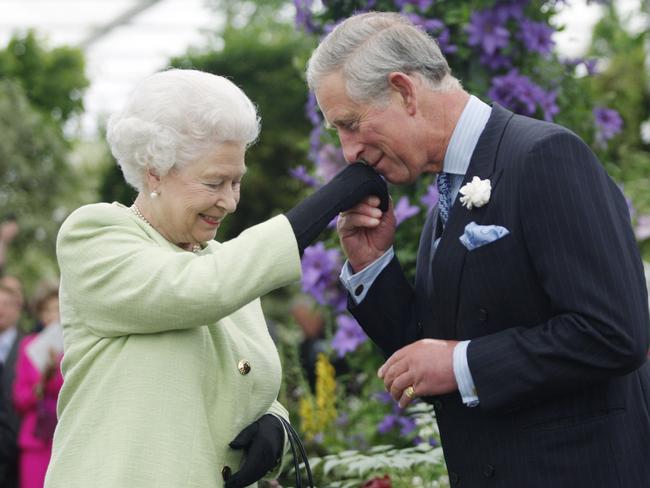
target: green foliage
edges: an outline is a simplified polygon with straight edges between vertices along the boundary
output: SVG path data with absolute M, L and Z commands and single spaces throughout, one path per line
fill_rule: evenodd
M 14 79 L 21 85 L 31 105 L 56 121 L 64 122 L 74 115 L 80 114 L 83 109 L 82 94 L 89 83 L 84 73 L 84 59 L 81 50 L 69 47 L 59 47 L 49 50 L 38 40 L 34 32 L 30 31 L 24 35 L 12 38 L 6 48 L 0 52 L 0 78 Z
M 7 271 L 21 277 L 29 291 L 39 279 L 56 277 L 58 273 L 55 260 L 55 240 L 59 225 L 68 213 L 78 205 L 84 194 L 83 165 L 73 168 L 70 162 L 71 141 L 64 134 L 63 123 L 80 113 L 83 107 L 81 97 L 88 82 L 84 74 L 84 63 L 81 51 L 67 47 L 48 49 L 39 41 L 34 33 L 30 32 L 25 35 L 12 38 L 5 49 L 0 50 L 0 154 L 0 208 L 3 216 L 10 213 L 17 215 L 20 231 L 10 248 L 7 263 Z
M 28 283 L 43 274 L 56 274 L 53 261 L 54 251 L 54 241 L 58 227 L 67 212 L 61 201 L 61 196 L 71 191 L 75 183 L 75 177 L 67 161 L 67 145 L 60 133 L 40 112 L 33 108 L 19 84 L 13 81 L 0 81 L 0 169 L 0 207 L 4 212 L 16 214 L 21 229 L 12 246 L 8 261 L 8 268 L 15 271 L 19 262 L 21 275 Z
M 650 141 L 642 141 L 640 127 L 643 122 L 650 120 L 650 74 L 647 69 L 647 43 L 650 39 L 649 32 L 632 33 L 625 29 L 624 22 L 614 7 L 610 7 L 607 12 L 595 27 L 590 52 L 594 56 L 603 59 L 605 68 L 598 76 L 592 79 L 594 93 L 596 98 L 615 108 L 620 112 L 624 122 L 623 131 L 609 147 L 604 151 L 603 160 L 608 171 L 615 179 L 623 184 L 625 192 L 633 201 L 638 214 L 650 214 Z

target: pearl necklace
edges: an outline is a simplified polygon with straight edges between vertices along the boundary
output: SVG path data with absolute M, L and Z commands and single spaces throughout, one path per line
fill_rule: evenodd
M 130 208 L 134 214 L 142 220 L 151 227 L 154 228 L 154 227 L 144 216 L 139 209 L 134 203 Z M 193 244 L 191 250 L 191 252 L 196 253 L 194 254 L 199 253 L 202 249 L 200 245 L 198 244 Z

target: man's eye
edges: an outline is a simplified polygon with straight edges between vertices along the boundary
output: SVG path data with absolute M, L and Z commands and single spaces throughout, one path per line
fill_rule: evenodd
M 220 187 L 222 183 L 220 182 L 218 183 L 205 183 L 205 185 L 211 189 L 216 189 Z

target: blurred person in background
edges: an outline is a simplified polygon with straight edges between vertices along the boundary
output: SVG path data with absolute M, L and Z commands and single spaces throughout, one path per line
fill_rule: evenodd
M 33 302 L 34 313 L 41 328 L 41 332 L 26 336 L 20 343 L 13 387 L 13 400 L 16 411 L 22 416 L 18 435 L 20 488 L 42 488 L 51 454 L 53 433 L 56 425 L 56 403 L 63 381 L 60 369 L 63 345 L 62 329 L 59 323 L 58 286 L 50 283 L 42 283 L 37 289 Z
M 58 284 L 50 281 L 44 281 L 38 285 L 33 297 L 31 301 L 31 305 L 30 309 L 35 320 L 32 330 L 33 334 L 39 332 L 46 326 L 59 321 L 59 305 Z
M 16 433 L 14 426 L 10 420 L 7 404 L 4 400 L 4 393 L 2 388 L 0 388 L 0 487 L 12 486 L 8 479 L 8 473 L 14 471 L 17 462 Z M 2 381 L 4 364 L 0 363 L 0 382 Z
M 259 136 L 259 120 L 254 105 L 238 87 L 223 77 L 193 70 L 170 70 L 152 75 L 137 86 L 123 110 L 110 117 L 106 138 L 127 182 L 139 191 L 131 208 L 114 202 L 88 205 L 73 212 L 61 226 L 57 242 L 57 256 L 61 273 L 61 320 L 64 332 L 63 386 L 60 395 L 52 458 L 46 477 L 46 488 L 182 487 L 210 488 L 255 486 L 259 479 L 276 475 L 288 445 L 280 416 L 287 420 L 287 411 L 277 400 L 281 378 L 281 365 L 262 312 L 259 297 L 272 290 L 300 279 L 300 255 L 336 215 L 371 194 L 379 195 L 388 208 L 386 184 L 375 172 L 361 164 L 347 168 L 329 183 L 289 211 L 250 228 L 232 240 L 221 243 L 214 240 L 221 221 L 236 210 L 246 169 L 245 149 Z
M 16 435 L 19 425 L 19 417 L 13 406 L 12 399 L 12 387 L 15 375 L 15 367 L 18 354 L 18 350 L 22 335 L 17 325 L 21 315 L 21 296 L 15 290 L 0 283 L 0 362 L 3 366 L 3 372 L 1 380 L 3 410 L 10 427 L 8 431 L 2 433 L 9 437 L 3 440 L 3 444 L 8 447 L 10 451 L 16 451 Z M 0 470 L 0 487 L 5 488 L 15 488 L 17 484 L 17 467 L 15 463 L 5 466 L 4 473 Z

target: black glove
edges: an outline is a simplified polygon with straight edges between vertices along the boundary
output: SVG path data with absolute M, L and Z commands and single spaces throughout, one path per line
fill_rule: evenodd
M 348 166 L 334 177 L 331 181 L 319 189 L 286 213 L 286 216 L 291 224 L 296 237 L 301 255 L 306 247 L 312 242 L 338 213 L 349 209 L 369 195 L 376 195 L 381 199 L 380 208 L 383 212 L 388 209 L 389 199 L 386 183 L 373 169 L 361 163 L 355 163 Z
M 272 414 L 265 414 L 261 418 L 244 428 L 229 445 L 233 449 L 243 449 L 245 453 L 245 460 L 239 471 L 231 475 L 225 482 L 225 488 L 242 488 L 255 483 L 276 467 L 283 453 L 285 436 L 282 422 Z

